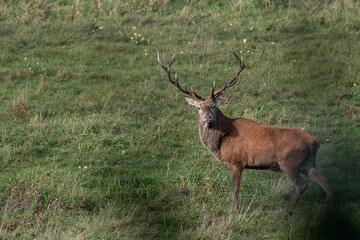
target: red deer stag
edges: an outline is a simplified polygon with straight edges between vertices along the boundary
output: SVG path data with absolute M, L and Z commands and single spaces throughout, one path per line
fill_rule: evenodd
M 295 195 L 285 212 L 290 213 L 307 187 L 303 177 L 299 174 L 301 173 L 322 187 L 326 193 L 328 198 L 332 203 L 332 194 L 329 184 L 329 180 L 316 169 L 315 164 L 316 155 L 319 148 L 319 143 L 317 139 L 306 132 L 291 128 L 266 126 L 257 123 L 251 120 L 240 118 L 231 119 L 227 117 L 217 108 L 216 104 L 224 98 L 226 88 L 233 86 L 237 81 L 239 75 L 244 68 L 243 58 L 240 60 L 238 56 L 233 52 L 238 62 L 239 69 L 235 76 L 223 86 L 215 91 L 213 86 L 211 95 L 205 98 L 189 90 L 185 87 L 180 86 L 176 74 L 174 79 L 169 71 L 175 57 L 175 53 L 167 67 L 161 64 L 159 53 L 158 54 L 158 62 L 165 71 L 171 83 L 177 87 L 182 93 L 192 96 L 193 98 L 185 97 L 185 100 L 191 105 L 197 107 L 198 111 L 199 129 L 200 140 L 204 146 L 212 152 L 215 157 L 225 165 L 231 169 L 232 181 L 233 202 L 232 206 L 234 210 L 238 209 L 238 198 L 239 188 L 242 172 L 244 168 L 255 169 L 267 169 L 285 172 L 290 179 L 294 184 L 296 188 Z

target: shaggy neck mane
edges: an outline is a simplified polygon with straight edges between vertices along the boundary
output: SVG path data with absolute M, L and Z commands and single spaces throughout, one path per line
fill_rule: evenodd
M 220 151 L 220 146 L 223 140 L 226 136 L 228 136 L 231 131 L 232 127 L 232 120 L 224 115 L 218 108 L 217 110 L 216 117 L 215 121 L 214 121 L 210 123 L 203 122 L 199 117 L 199 131 L 200 139 L 204 146 L 210 150 L 218 160 L 223 161 L 221 160 Z

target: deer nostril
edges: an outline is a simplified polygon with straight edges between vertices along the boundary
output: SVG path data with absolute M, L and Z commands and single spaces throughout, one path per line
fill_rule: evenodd
M 205 116 L 204 114 L 203 121 L 208 122 L 212 121 L 213 119 L 211 115 L 210 114 L 206 114 Z

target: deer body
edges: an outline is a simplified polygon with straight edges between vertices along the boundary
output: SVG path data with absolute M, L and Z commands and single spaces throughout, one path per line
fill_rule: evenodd
M 234 52 L 234 54 L 238 61 L 240 69 L 233 79 L 228 82 L 222 87 L 215 92 L 213 87 L 211 95 L 205 99 L 194 92 L 180 86 L 177 79 L 173 80 L 170 71 L 170 67 L 174 59 L 175 54 L 167 67 L 162 65 L 158 55 L 158 60 L 160 65 L 166 72 L 171 83 L 178 87 L 180 91 L 193 97 L 194 98 L 185 97 L 185 100 L 191 105 L 197 107 L 198 111 L 199 127 L 199 134 L 202 144 L 213 153 L 213 155 L 231 170 L 232 177 L 233 209 L 238 209 L 238 196 L 240 183 L 242 172 L 245 168 L 256 169 L 266 169 L 285 172 L 290 179 L 294 184 L 296 188 L 295 196 L 286 210 L 289 213 L 297 203 L 306 188 L 306 184 L 300 173 L 304 175 L 322 187 L 326 193 L 329 200 L 332 201 L 332 194 L 330 189 L 329 180 L 318 171 L 315 166 L 315 162 L 317 151 L 320 145 L 317 139 L 306 132 L 291 128 L 266 126 L 257 123 L 251 120 L 240 118 L 231 119 L 227 117 L 217 108 L 216 104 L 222 100 L 225 94 L 225 88 L 233 86 L 236 82 L 239 74 L 244 69 L 244 65 Z
M 302 131 L 295 129 L 265 126 L 246 119 L 235 119 L 231 122 L 233 126 L 232 130 L 222 142 L 220 146 L 220 155 L 224 162 L 236 163 L 241 165 L 244 168 L 253 168 L 277 170 L 281 170 L 279 164 L 284 160 L 289 159 L 293 155 L 300 159 L 312 154 L 316 153 L 317 147 L 317 140 L 310 135 Z M 297 163 L 293 162 L 295 164 L 299 166 L 301 161 Z

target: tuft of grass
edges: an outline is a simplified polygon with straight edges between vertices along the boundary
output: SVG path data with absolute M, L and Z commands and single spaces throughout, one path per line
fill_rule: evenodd
M 20 92 L 18 96 L 17 96 L 12 100 L 9 101 L 7 105 L 7 111 L 8 111 L 10 115 L 23 118 L 29 115 L 28 104 L 28 97 L 26 92 L 25 91 L 21 91 L 23 92 Z

